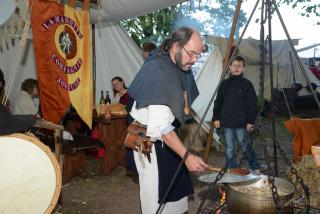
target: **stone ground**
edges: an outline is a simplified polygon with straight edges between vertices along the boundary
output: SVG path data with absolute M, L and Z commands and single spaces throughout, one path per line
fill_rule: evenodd
M 139 199 L 139 188 L 137 183 L 133 181 L 132 177 L 126 175 L 126 169 L 120 165 L 110 176 L 102 176 L 98 174 L 99 161 L 92 159 L 88 159 L 88 167 L 90 174 L 88 178 L 74 177 L 70 183 L 62 187 L 62 207 L 57 207 L 55 213 L 72 214 L 80 213 L 89 214 L 140 214 Z M 254 137 L 254 147 L 262 164 L 265 166 L 263 146 L 265 140 L 267 142 L 269 154 L 273 156 L 273 149 L 271 129 L 271 123 L 269 119 L 263 119 L 263 131 Z M 193 181 L 195 189 L 195 194 L 189 200 L 190 213 L 195 213 L 201 202 L 203 195 L 208 189 L 208 184 L 200 182 L 196 179 L 202 174 L 192 174 Z M 277 139 L 289 158 L 292 159 L 293 150 L 291 143 L 291 137 L 284 127 L 284 119 L 278 119 L 276 129 L 278 135 Z M 210 155 L 209 163 L 220 168 L 224 165 L 224 154 L 220 151 L 212 151 Z M 279 177 L 284 177 L 288 167 L 285 163 L 283 157 L 278 158 Z M 216 188 L 210 196 L 204 207 L 213 206 L 216 196 L 220 196 Z M 205 172 L 204 175 L 210 172 Z M 274 165 L 272 158 L 272 165 Z

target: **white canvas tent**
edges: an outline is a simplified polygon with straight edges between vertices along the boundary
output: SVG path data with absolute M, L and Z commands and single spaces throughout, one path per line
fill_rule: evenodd
M 142 56 L 142 52 L 139 48 L 123 29 L 119 25 L 117 21 L 128 18 L 143 15 L 159 9 L 166 8 L 184 1 L 178 0 L 134 0 L 134 4 L 132 0 L 101 0 L 101 10 L 99 11 L 96 5 L 91 4 L 90 15 L 92 23 L 97 23 L 99 15 L 103 23 L 96 24 L 95 31 L 95 36 L 96 76 L 96 100 L 98 102 L 101 90 L 105 91 L 107 90 L 111 91 L 111 78 L 115 76 L 121 76 L 125 81 L 128 86 L 143 62 Z M 31 29 L 30 29 L 26 47 L 19 62 L 15 60 L 19 46 L 19 40 L 15 38 L 15 47 L 10 43 L 10 39 L 7 40 L 8 48 L 3 45 L 3 52 L 0 52 L 0 68 L 3 70 L 6 80 L 13 79 L 13 86 L 8 94 L 10 99 L 14 98 L 20 90 L 20 86 L 22 81 L 27 78 L 36 78 L 36 73 Z M 26 11 L 26 1 L 18 1 L 22 11 Z M 12 0 L 6 0 L 8 7 L 12 7 Z M 10 23 L 14 17 L 10 17 L 6 24 Z M 12 79 L 13 70 L 17 70 L 15 75 Z M 0 7 L 5 8 L 5 3 Z M 0 40 L 3 43 L 7 42 Z
M 100 97 L 99 91 L 104 90 L 108 90 L 112 92 L 111 79 L 116 76 L 121 76 L 124 80 L 127 85 L 129 85 L 133 79 L 136 73 L 143 63 L 142 52 L 139 48 L 134 42 L 128 35 L 122 27 L 117 24 L 113 23 L 102 23 L 101 25 L 97 26 L 95 35 L 96 47 L 96 101 L 98 101 Z
M 96 100 L 99 101 L 100 92 L 101 90 L 105 91 L 107 90 L 111 91 L 111 78 L 115 76 L 121 76 L 128 85 L 132 81 L 135 74 L 143 62 L 141 50 L 139 48 L 123 29 L 117 24 L 109 22 L 110 23 L 102 23 L 95 28 L 96 58 Z M 26 47 L 23 54 L 21 63 L 18 63 L 16 75 L 14 77 L 12 90 L 10 90 L 9 99 L 14 98 L 20 90 L 21 82 L 27 78 L 33 78 L 37 79 L 34 56 L 33 42 L 31 38 L 28 39 Z M 17 53 L 18 45 L 13 46 L 10 44 L 9 48 L 0 53 L 0 66 L 4 73 L 6 81 L 10 78 L 10 73 L 14 65 L 14 59 Z
M 187 0 L 101 0 L 101 16 L 102 22 L 114 21 L 118 21 L 123 20 L 129 18 L 136 17 L 148 14 L 156 10 L 162 9 L 185 1 Z M 91 16 L 90 17 L 92 22 L 95 23 L 97 22 L 98 13 L 97 6 L 93 6 L 90 12 Z
M 182 2 L 179 0 L 165 0 L 161 1 L 153 0 L 135 0 L 133 5 L 132 0 L 102 0 L 102 6 L 101 17 L 104 22 L 96 25 L 95 30 L 96 80 L 96 101 L 99 101 L 100 91 L 111 90 L 111 85 L 110 81 L 113 76 L 122 76 L 129 86 L 135 74 L 140 67 L 143 61 L 141 51 L 125 31 L 117 23 L 119 20 L 140 15 L 146 14 L 154 10 L 164 8 Z M 206 107 L 213 92 L 217 86 L 222 70 L 222 60 L 226 50 L 227 44 L 227 40 L 224 38 L 213 37 L 209 36 L 207 42 L 215 46 L 214 52 L 208 58 L 197 79 L 200 95 L 192 107 L 200 118 Z M 17 73 L 14 78 L 14 88 L 10 91 L 9 98 L 11 99 L 19 92 L 21 82 L 27 78 L 36 78 L 34 55 L 31 32 L 21 61 L 17 62 L 11 59 L 15 58 L 18 46 L 18 40 L 13 47 L 9 42 L 9 48 L 0 52 L 0 66 L 5 74 L 5 79 L 8 80 L 13 67 L 17 63 Z M 273 45 L 274 83 L 275 87 L 289 87 L 292 83 L 291 61 L 289 57 L 290 47 L 287 41 L 274 41 Z M 252 39 L 244 39 L 240 45 L 240 54 L 244 56 L 247 60 L 247 70 L 245 74 L 253 83 L 257 92 L 259 87 L 259 41 Z M 294 58 L 294 67 L 296 78 L 301 84 L 306 85 L 304 78 L 297 63 Z M 266 71 L 265 80 L 265 97 L 270 99 L 270 92 L 269 75 Z M 318 80 L 307 70 L 310 81 L 320 85 Z M 91 13 L 92 22 L 96 20 L 98 11 L 92 8 Z M 212 106 L 206 118 L 206 122 L 210 120 L 212 116 Z M 112 20 L 115 22 L 106 22 Z M 268 65 L 265 70 L 268 71 Z

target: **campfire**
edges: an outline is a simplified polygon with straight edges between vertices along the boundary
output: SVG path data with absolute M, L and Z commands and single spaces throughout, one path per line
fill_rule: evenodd
M 209 202 L 211 203 L 203 209 L 202 209 L 200 213 L 203 214 L 220 214 L 229 213 L 226 208 L 227 206 L 227 186 L 223 186 L 217 185 L 219 193 L 215 192 L 215 196 L 213 196 L 213 201 Z
M 221 214 L 223 210 L 226 206 L 227 199 L 226 196 L 227 198 L 227 193 L 226 189 L 222 187 L 218 187 L 219 191 L 221 196 L 217 206 L 216 207 L 216 214 Z

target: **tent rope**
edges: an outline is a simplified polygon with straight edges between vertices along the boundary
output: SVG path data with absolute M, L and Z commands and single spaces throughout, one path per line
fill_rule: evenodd
M 26 41 L 30 27 L 30 22 L 31 12 L 33 8 L 35 0 L 32 0 L 31 7 L 30 5 L 30 10 L 28 11 L 26 20 L 24 28 L 22 33 L 21 38 L 18 49 L 13 61 L 13 66 L 11 70 L 8 82 L 8 87 L 6 92 L 5 90 L 5 95 L 0 103 L 3 104 L 7 103 L 8 97 L 12 89 L 13 83 L 14 78 L 17 72 L 18 65 L 22 55 L 26 42 Z
M 102 21 L 101 14 L 101 0 L 98 0 L 98 14 L 97 21 L 98 19 L 97 23 L 98 27 L 97 26 L 98 32 L 98 37 L 101 43 L 102 43 L 102 34 L 101 30 L 102 26 L 101 25 Z M 105 52 L 103 48 L 100 50 L 102 51 L 105 67 L 106 68 L 105 71 L 107 78 L 108 81 L 111 82 L 111 78 L 109 72 L 108 72 L 110 69 L 109 61 L 108 60 Z

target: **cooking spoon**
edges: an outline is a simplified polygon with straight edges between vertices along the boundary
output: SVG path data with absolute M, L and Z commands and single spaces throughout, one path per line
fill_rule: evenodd
M 227 169 L 226 173 L 241 175 L 242 176 L 247 175 L 251 172 L 249 170 L 244 168 L 239 168 L 241 169 Z M 211 166 L 209 166 L 206 168 L 210 171 L 218 172 L 221 171 L 222 168 L 215 167 Z

